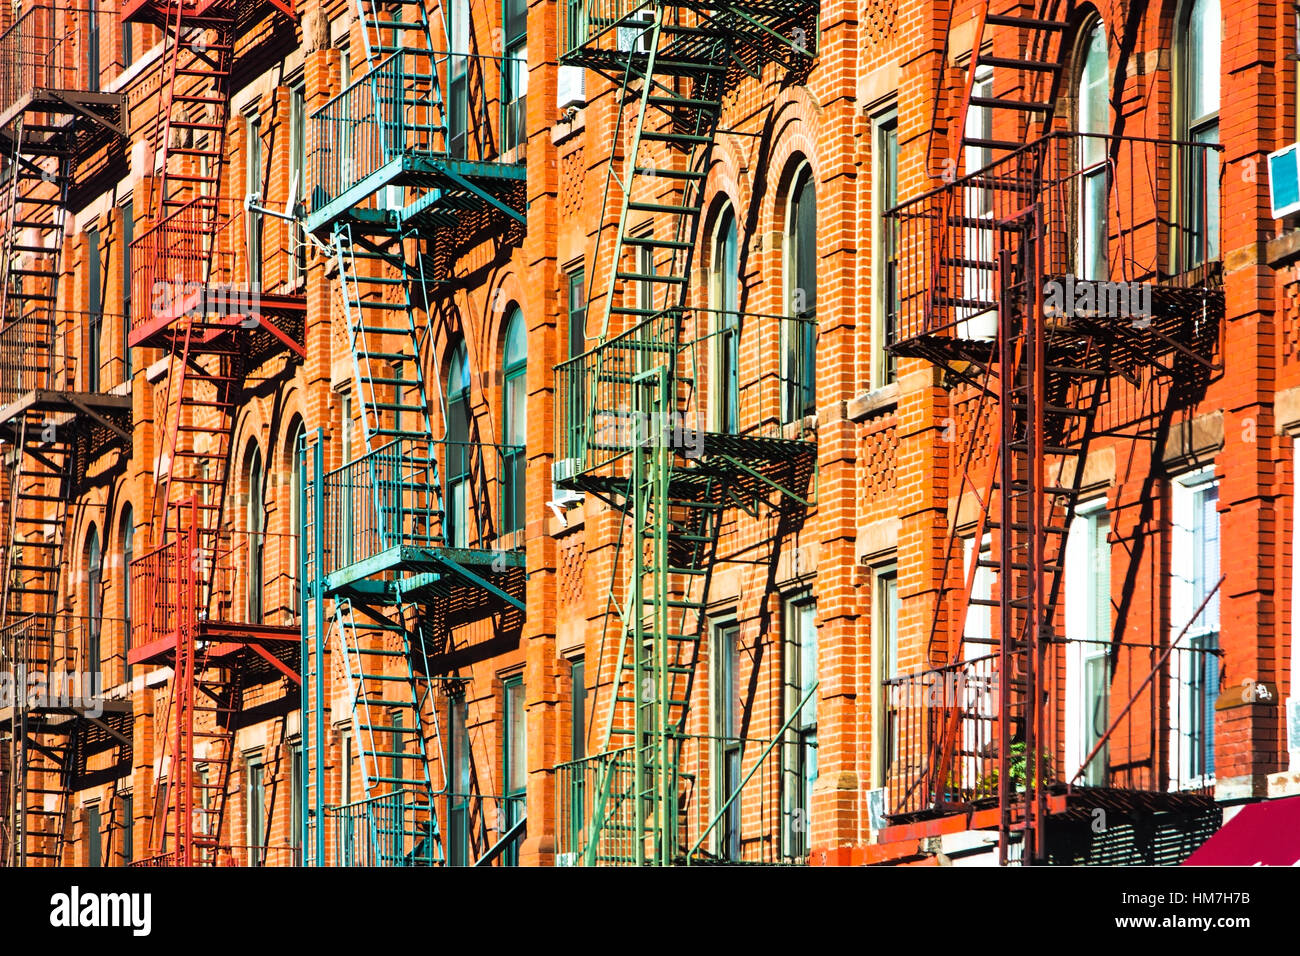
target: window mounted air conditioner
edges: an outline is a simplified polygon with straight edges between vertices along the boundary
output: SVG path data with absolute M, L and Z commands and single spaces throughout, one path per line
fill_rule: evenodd
M 1300 144 L 1292 144 L 1267 155 L 1270 203 L 1273 218 L 1279 219 L 1300 211 Z
M 559 66 L 557 78 L 557 108 L 561 113 L 570 108 L 582 108 L 585 104 L 585 69 L 581 67 L 567 66 Z
M 553 483 L 552 498 L 555 504 L 561 507 L 565 507 L 583 500 L 583 496 L 581 492 L 561 487 L 559 483 L 572 479 L 581 469 L 581 460 L 577 458 L 558 459 L 552 466 Z

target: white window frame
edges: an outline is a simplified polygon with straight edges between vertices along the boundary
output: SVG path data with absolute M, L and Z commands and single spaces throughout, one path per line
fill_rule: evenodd
M 895 227 L 883 216 L 889 207 L 889 201 L 886 195 L 885 134 L 888 127 L 892 126 L 895 144 L 894 162 L 898 162 L 898 109 L 896 103 L 872 116 L 872 214 L 873 274 L 880 279 L 873 283 L 872 306 L 873 310 L 870 378 L 871 388 L 880 388 L 896 380 L 898 370 L 889 371 L 889 356 L 886 350 L 886 320 L 890 306 L 887 280 L 888 257 L 885 246 L 886 230 Z M 895 164 L 893 187 L 897 201 L 898 168 Z
M 1065 558 L 1066 707 L 1065 743 L 1067 779 L 1073 780 L 1095 742 L 1090 740 L 1086 728 L 1089 717 L 1086 707 L 1088 666 L 1096 659 L 1104 659 L 1109 679 L 1109 639 L 1113 631 L 1111 615 L 1104 622 L 1097 620 L 1098 553 L 1095 549 L 1099 523 L 1103 521 L 1109 530 L 1110 518 L 1106 500 L 1102 498 L 1078 505 L 1067 536 Z M 1103 786 L 1106 775 L 1106 747 L 1092 763 L 1099 771 L 1099 779 L 1085 774 L 1083 781 Z M 1108 542 L 1105 546 L 1105 565 L 1108 574 L 1110 566 L 1110 550 Z M 1108 577 L 1105 581 L 1107 604 L 1112 600 Z M 1102 733 L 1109 725 L 1109 710 Z
M 889 733 L 888 717 L 891 706 L 890 687 L 886 682 L 900 675 L 898 633 L 898 610 L 902 609 L 898 593 L 898 568 L 895 560 L 872 568 L 872 663 L 874 704 L 873 708 L 872 759 L 873 786 L 878 788 L 887 786 L 889 765 L 885 758 L 887 737 Z M 885 582 L 891 580 L 893 584 L 894 607 L 890 607 L 885 599 Z M 887 626 L 892 611 L 892 628 Z
M 816 691 L 791 724 L 790 741 L 782 766 L 782 818 L 783 856 L 787 858 L 804 857 L 811 848 L 812 793 L 818 774 L 817 751 L 812 749 L 812 777 L 808 781 L 803 778 L 799 738 L 810 736 L 815 744 L 819 733 L 818 695 Z M 820 649 L 816 619 L 817 600 L 811 591 L 801 591 L 783 600 L 783 650 L 784 716 L 789 718 L 806 693 L 807 669 L 810 663 L 814 671 L 811 679 L 818 680 Z M 798 835 L 794 829 L 794 813 L 797 808 L 804 810 L 803 831 Z M 813 720 L 804 723 L 810 713 Z
M 1170 641 L 1179 636 L 1201 599 L 1196 597 L 1197 526 L 1195 519 L 1202 496 L 1211 489 L 1217 493 L 1218 483 L 1212 464 L 1173 478 L 1171 488 Z M 1189 770 L 1193 758 L 1190 738 L 1193 730 L 1187 723 L 1195 702 L 1189 685 L 1194 675 L 1186 672 L 1192 659 L 1188 652 L 1193 639 L 1212 636 L 1217 647 L 1220 631 L 1219 594 L 1215 594 L 1197 620 L 1186 631 L 1170 659 L 1169 776 L 1169 789 L 1174 790 L 1209 788 L 1215 784 L 1215 773 L 1192 774 Z M 1205 580 L 1202 588 L 1212 588 L 1221 570 L 1221 554 L 1212 573 L 1214 580 Z M 1215 731 L 1212 712 L 1206 715 L 1209 724 L 1201 733 Z M 1216 521 L 1215 539 L 1221 542 L 1221 525 Z M 1208 672 L 1217 680 L 1221 668 L 1216 666 Z

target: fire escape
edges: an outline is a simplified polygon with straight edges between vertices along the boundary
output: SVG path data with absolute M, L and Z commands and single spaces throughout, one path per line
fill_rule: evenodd
M 951 508 L 939 595 L 926 646 L 931 668 L 890 681 L 888 803 L 882 842 L 971 829 L 997 830 L 1000 861 L 1046 862 L 1048 820 L 1080 820 L 1083 806 L 1165 809 L 1208 805 L 1196 782 L 1174 779 L 1166 764 L 1171 713 L 1178 708 L 1177 670 L 1206 665 L 1178 639 L 1139 645 L 1113 634 L 1106 656 L 1110 706 L 1101 717 L 1104 730 L 1073 777 L 1063 765 L 1066 673 L 1070 644 L 1060 632 L 1067 539 L 1083 487 L 1084 463 L 1095 438 L 1159 441 L 1146 409 L 1173 406 L 1199 393 L 1220 368 L 1214 361 L 1224 304 L 1219 265 L 1203 230 L 1217 196 L 1218 146 L 1066 130 L 1055 119 L 1071 9 L 1068 3 L 982 12 L 948 158 L 961 163 L 956 180 L 889 210 L 899 287 L 888 347 L 899 358 L 922 358 L 946 372 L 958 431 L 949 498 L 978 502 L 973 527 L 959 525 L 958 507 Z M 1149 288 L 1151 309 L 1128 315 L 1102 304 L 1120 286 L 1127 293 Z M 1105 775 L 1107 741 L 1125 779 L 1083 789 L 1085 770 L 1096 761 Z
M 98 658 L 101 620 L 75 622 L 63 603 L 64 536 L 70 502 L 82 485 L 89 461 L 109 448 L 130 443 L 130 398 L 96 370 L 74 360 L 82 328 L 97 328 L 104 317 L 58 308 L 67 212 L 87 201 L 76 186 L 106 161 L 123 137 L 124 96 L 100 91 L 86 42 L 92 34 L 74 13 L 44 3 L 26 10 L 0 38 L 0 145 L 5 162 L 0 265 L 0 436 L 6 444 L 3 524 L 3 596 L 0 611 L 0 662 L 16 693 L 0 712 L 0 733 L 5 740 L 0 848 L 6 865 L 62 861 L 70 794 L 91 756 L 113 749 L 117 767 L 130 762 L 130 700 L 104 699 Z M 47 689 L 35 697 L 26 691 L 37 686 Z
M 304 663 L 305 859 L 312 865 L 430 866 L 445 863 L 437 801 L 447 790 L 432 671 L 449 638 L 432 609 L 473 602 L 495 613 L 523 614 L 523 555 L 517 536 L 503 532 L 502 505 L 523 449 L 476 441 L 473 422 L 453 423 L 426 371 L 433 364 L 431 292 L 463 244 L 519 231 L 525 221 L 523 143 L 509 120 L 508 79 L 526 66 L 511 58 L 470 54 L 466 37 L 448 35 L 447 23 L 433 23 L 422 0 L 383 5 L 361 0 L 357 4 L 367 70 L 309 117 L 316 147 L 307 229 L 330 247 L 353 372 L 353 395 L 365 451 L 354 460 L 345 448 L 343 466 L 326 471 L 322 442 L 304 444 Z M 339 677 L 345 679 L 364 798 L 331 804 L 327 796 L 323 741 L 326 704 Z M 501 840 L 516 840 L 522 834 L 522 819 Z
M 604 741 L 591 757 L 556 767 L 560 842 L 566 861 L 575 865 L 669 865 L 704 860 L 731 806 L 740 809 L 740 787 L 709 804 L 701 795 L 706 779 L 711 741 L 690 734 L 687 719 L 707 624 L 705 611 L 725 516 L 803 506 L 815 460 L 813 443 L 774 409 L 779 389 L 742 388 L 734 403 L 737 421 L 724 423 L 709 401 L 708 375 L 721 396 L 731 375 L 717 356 L 724 343 L 792 319 L 693 308 L 688 280 L 705 201 L 704 186 L 726 98 L 746 77 L 757 80 L 772 63 L 794 75 L 809 67 L 815 48 L 817 6 L 795 3 L 720 5 L 629 1 L 621 4 L 570 2 L 561 9 L 562 62 L 598 71 L 613 83 L 619 106 L 601 224 L 615 235 L 611 250 L 597 248 L 592 276 L 605 269 L 604 327 L 595 347 L 557 367 L 557 485 L 601 497 L 624 516 L 602 634 L 618 633 L 617 659 L 600 662 L 605 714 L 599 727 Z M 775 765 L 764 760 L 788 741 L 789 719 L 770 741 L 758 742 L 745 760 L 746 779 L 762 779 Z M 781 805 L 774 792 L 764 804 Z
M 305 296 L 258 287 L 242 203 L 224 194 L 231 92 L 244 62 L 253 62 L 258 45 L 242 38 L 271 36 L 293 25 L 291 0 L 239 3 L 222 0 L 136 0 L 122 5 L 122 22 L 152 24 L 163 31 L 164 40 L 154 137 L 160 156 L 151 225 L 134 239 L 129 346 L 165 357 L 168 378 L 158 416 L 158 461 L 152 513 L 152 550 L 136 559 L 131 568 L 132 602 L 142 612 L 133 624 L 131 664 L 174 669 L 164 719 L 167 730 L 149 840 L 150 864 L 213 865 L 233 857 L 223 829 L 235 734 L 244 687 L 281 676 L 299 683 L 297 626 L 290 611 L 268 609 L 266 584 L 256 572 L 266 560 L 290 561 L 288 543 L 255 529 L 235 530 L 225 510 L 236 414 L 250 373 L 280 354 L 291 362 L 303 358 Z

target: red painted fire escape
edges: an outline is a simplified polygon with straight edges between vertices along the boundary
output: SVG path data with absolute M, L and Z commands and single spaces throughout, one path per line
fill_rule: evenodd
M 1217 169 L 1214 148 L 1145 138 L 1073 133 L 1054 125 L 1072 3 L 997 4 L 1005 13 L 979 13 L 973 55 L 948 149 L 948 184 L 891 210 L 899 289 L 887 345 L 895 356 L 926 359 L 943 369 L 954 396 L 965 395 L 965 415 L 954 413 L 955 447 L 949 499 L 977 503 L 973 527 L 952 507 L 940 587 L 926 647 L 930 668 L 893 681 L 889 731 L 895 738 L 887 781 L 888 825 L 880 841 L 953 831 L 943 820 L 962 817 L 962 828 L 998 830 L 1001 863 L 1017 841 L 1025 863 L 1046 859 L 1045 822 L 1055 813 L 1068 812 L 1073 781 L 1061 775 L 1065 639 L 1059 633 L 1066 539 L 1079 501 L 1088 449 L 1103 421 L 1114 435 L 1112 382 L 1173 384 L 1194 390 L 1218 369 L 1213 360 L 1223 303 L 1215 262 L 1190 261 L 1185 249 L 1198 241 L 1167 226 L 1168 182 L 1180 174 L 1201 196 Z M 1088 271 L 1080 262 L 1085 235 L 1107 244 L 1106 273 L 1083 281 L 1143 283 L 1153 286 L 1154 314 L 1131 321 L 1097 311 L 1059 314 L 1044 302 L 1048 285 Z M 1112 648 L 1112 688 L 1125 682 L 1133 698 L 1113 700 L 1109 735 L 1136 709 L 1167 707 L 1168 687 L 1143 676 L 1138 654 Z M 1083 188 L 1104 190 L 1106 207 L 1100 223 L 1087 224 Z M 1157 743 L 1140 790 L 1167 791 L 1173 782 L 1161 776 Z M 1169 655 L 1143 651 L 1149 660 L 1168 677 Z
M 162 352 L 169 373 L 155 442 L 159 451 L 153 509 L 154 549 L 135 561 L 131 573 L 134 605 L 150 612 L 132 628 L 132 663 L 173 667 L 165 744 L 150 838 L 151 862 L 181 865 L 215 864 L 230 858 L 223 820 L 241 690 L 252 681 L 285 676 L 296 682 L 298 633 L 290 602 L 268 615 L 258 568 L 280 545 L 287 563 L 291 547 L 258 529 L 234 530 L 224 513 L 235 423 L 247 376 L 276 353 L 287 351 L 291 360 L 301 358 L 306 304 L 302 293 L 262 290 L 254 281 L 260 273 L 250 261 L 243 203 L 223 195 L 231 97 L 249 36 L 260 22 L 269 20 L 273 30 L 291 26 L 293 4 L 282 2 L 237 3 L 232 0 L 140 0 L 123 6 L 123 21 L 154 24 L 164 31 L 165 43 L 155 131 L 162 162 L 155 186 L 154 224 L 133 241 L 133 301 L 129 345 Z

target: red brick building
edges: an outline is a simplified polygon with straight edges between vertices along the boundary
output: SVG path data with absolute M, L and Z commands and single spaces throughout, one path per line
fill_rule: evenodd
M 1296 792 L 1291 590 L 1297 381 L 1292 381 L 1295 222 L 1271 217 L 1267 154 L 1295 141 L 1294 11 L 1278 3 L 1221 11 L 1214 0 L 1159 4 L 714 4 L 138 2 L 110 11 L 25 3 L 0 40 L 0 119 L 8 169 L 0 353 L 3 396 L 6 674 L 102 674 L 97 691 L 3 701 L 4 851 L 7 864 L 441 864 L 1179 862 L 1241 804 Z

